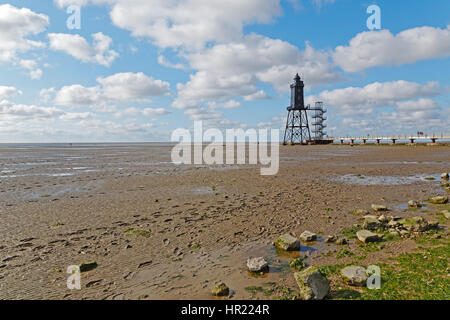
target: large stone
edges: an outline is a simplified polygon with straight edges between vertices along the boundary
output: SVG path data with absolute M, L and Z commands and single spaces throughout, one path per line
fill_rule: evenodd
M 441 178 L 443 180 L 449 180 L 450 176 L 449 173 L 442 173 Z
M 408 207 L 411 208 L 417 208 L 421 206 L 420 203 L 415 200 L 410 200 L 408 203 Z
M 378 217 L 372 215 L 368 215 L 364 217 L 364 219 L 363 228 L 369 230 L 376 230 L 382 227 L 382 223 L 378 218 Z
M 419 232 L 423 232 L 429 229 L 430 228 L 428 222 L 422 217 L 411 217 L 413 218 L 402 219 L 398 221 L 402 226 L 405 229 L 409 231 Z
M 445 210 L 441 211 L 441 215 L 442 213 L 446 219 L 450 219 L 450 211 L 448 210 Z
M 309 231 L 305 231 L 300 235 L 300 239 L 306 242 L 308 242 L 313 241 L 317 239 L 317 235 L 314 233 Z
M 357 238 L 363 243 L 374 242 L 378 241 L 380 238 L 378 235 L 367 230 L 361 230 L 356 233 Z
M 358 266 L 348 266 L 341 270 L 341 274 L 343 277 L 349 284 L 357 286 L 364 286 L 366 283 L 368 276 L 365 268 Z
M 429 201 L 430 203 L 435 204 L 444 204 L 448 202 L 448 196 L 435 196 L 437 197 L 430 198 Z
M 401 226 L 401 224 L 396 220 L 392 220 L 388 222 L 388 227 L 395 228 Z
M 268 271 L 268 264 L 264 258 L 262 257 L 258 257 L 256 258 L 251 258 L 247 260 L 247 266 L 249 271 L 252 272 L 264 272 Z
M 281 236 L 275 241 L 275 246 L 280 249 L 287 251 L 292 251 L 301 249 L 300 248 L 300 243 L 298 239 L 289 234 L 285 234 Z
M 378 212 L 382 212 L 387 211 L 387 207 L 383 205 L 379 205 L 373 204 L 371 206 L 374 211 Z
M 360 215 L 365 215 L 369 214 L 369 211 L 364 209 L 358 209 L 354 211 L 355 214 Z
M 229 290 L 228 286 L 224 283 L 220 283 L 213 288 L 212 293 L 213 296 L 228 296 L 229 294 Z
M 299 287 L 300 291 L 300 297 L 305 300 L 321 300 L 326 297 L 330 289 L 330 285 L 328 279 L 323 275 L 322 275 L 317 267 L 311 266 L 304 270 L 294 274 L 295 279 Z

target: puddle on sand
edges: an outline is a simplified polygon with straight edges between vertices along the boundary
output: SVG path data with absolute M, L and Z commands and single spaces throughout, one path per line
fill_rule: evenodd
M 340 182 L 345 184 L 362 185 L 402 185 L 411 184 L 419 182 L 439 182 L 440 178 L 440 174 L 424 174 L 412 176 L 371 176 L 350 174 L 346 174 L 341 176 L 330 178 L 330 181 L 336 182 Z
M 301 241 L 300 250 L 288 251 L 281 250 L 270 244 L 263 244 L 258 246 L 254 246 L 245 251 L 245 254 L 249 257 L 264 257 L 269 264 L 269 273 L 280 273 L 290 271 L 289 264 L 290 261 L 301 256 L 306 256 L 306 262 L 310 263 L 312 258 L 328 251 L 335 245 L 325 243 L 323 238 L 318 237 L 316 241 L 310 242 L 305 242 Z M 255 274 L 249 272 L 248 275 L 255 277 L 261 277 L 261 275 Z M 263 274 L 262 277 L 267 277 L 267 274 Z
M 395 206 L 396 209 L 403 211 L 419 211 L 417 212 L 423 211 L 427 211 L 427 209 L 426 204 L 421 204 L 421 206 L 417 208 L 409 208 L 408 204 L 403 203 Z

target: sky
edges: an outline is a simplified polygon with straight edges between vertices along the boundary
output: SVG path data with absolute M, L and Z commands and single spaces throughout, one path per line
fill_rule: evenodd
M 202 120 L 205 128 L 230 129 L 280 128 L 283 135 L 289 101 L 289 87 L 297 72 L 305 83 L 305 99 L 309 105 L 321 100 L 328 110 L 327 130 L 328 136 L 410 134 L 420 131 L 427 133 L 450 133 L 450 0 L 417 1 L 321 0 L 42 0 L 0 1 L 0 143 L 47 142 L 141 142 L 169 141 L 176 128 L 192 128 L 195 120 Z M 367 21 L 375 13 L 366 11 L 370 5 L 378 5 L 380 29 L 369 28 Z

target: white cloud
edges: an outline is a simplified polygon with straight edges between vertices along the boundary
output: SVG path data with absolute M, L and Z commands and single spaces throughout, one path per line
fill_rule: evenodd
M 245 96 L 250 95 L 256 92 L 257 79 L 253 76 L 248 74 L 242 74 L 226 76 L 222 76 L 218 74 L 211 73 L 204 71 L 200 71 L 195 74 L 190 76 L 190 80 L 185 84 L 177 84 L 178 96 L 172 104 L 173 107 L 180 109 L 195 108 L 199 107 L 202 102 L 216 100 L 225 100 L 237 96 Z
M 242 41 L 225 44 L 218 44 L 208 49 L 193 53 L 182 54 L 193 69 L 198 70 L 186 84 L 177 84 L 178 96 L 172 106 L 182 109 L 197 107 L 205 102 L 230 99 L 243 96 L 245 100 L 268 98 L 266 94 L 257 88 L 258 82 L 264 82 L 272 85 L 281 92 L 287 91 L 296 71 L 300 72 L 307 81 L 308 87 L 339 80 L 340 76 L 334 69 L 330 62 L 328 53 L 315 50 L 307 43 L 305 51 L 301 51 L 296 47 L 287 42 L 258 35 L 252 34 L 245 37 Z
M 159 96 L 169 93 L 170 87 L 169 83 L 161 80 L 156 80 L 148 76 L 141 72 L 137 73 L 129 73 L 118 73 L 105 78 L 98 78 L 97 81 L 102 85 L 104 94 L 109 99 L 120 101 L 126 101 L 132 99 L 136 99 L 148 97 Z
M 237 101 L 233 100 L 230 100 L 223 103 L 218 103 L 214 101 L 209 103 L 208 102 L 208 107 L 212 109 L 230 109 L 237 108 L 241 106 L 241 103 Z
M 367 115 L 372 113 L 375 107 L 379 107 L 387 105 L 393 105 L 397 102 L 423 96 L 434 96 L 439 95 L 442 91 L 438 82 L 430 82 L 424 85 L 418 83 L 399 80 L 400 81 L 385 82 L 383 83 L 377 82 L 369 84 L 363 87 L 349 87 L 341 89 L 337 89 L 330 91 L 323 91 L 316 96 L 307 96 L 306 103 L 312 104 L 316 101 L 323 101 L 325 105 L 335 108 L 341 115 L 353 115 L 351 114 Z
M 73 107 L 78 106 L 89 106 L 98 104 L 102 102 L 101 88 L 97 87 L 92 87 L 88 88 L 80 85 L 63 86 L 56 94 L 54 102 L 57 105 Z
M 29 75 L 31 79 L 40 79 L 43 73 L 41 69 L 37 67 L 37 65 L 36 61 L 32 60 L 28 60 L 22 59 L 24 60 L 20 60 L 19 64 L 25 69 L 26 69 L 29 71 Z
M 86 39 L 76 34 L 52 33 L 48 34 L 51 49 L 58 51 L 62 51 L 81 61 L 99 64 L 104 66 L 109 67 L 119 55 L 116 51 L 109 49 L 112 43 L 112 39 L 101 32 L 92 34 L 93 42 L 90 46 L 86 40 Z
M 187 70 L 188 68 L 188 67 L 180 63 L 173 63 L 167 60 L 163 55 L 159 55 L 157 60 L 159 64 L 169 68 L 177 69 L 182 70 Z
M 216 74 L 225 75 L 248 74 L 254 75 L 259 80 L 271 84 L 279 91 L 287 91 L 294 75 L 293 72 L 300 72 L 304 78 L 308 79 L 307 84 L 310 87 L 315 85 L 337 81 L 340 77 L 329 60 L 329 53 L 315 50 L 307 43 L 304 51 L 300 51 L 297 47 L 285 41 L 270 38 L 255 34 L 250 34 L 242 39 L 242 41 L 225 44 L 218 44 L 209 49 L 199 52 L 185 55 L 192 68 L 202 71 L 208 71 Z
M 36 62 L 29 60 L 21 60 L 18 56 L 19 53 L 24 53 L 31 50 L 46 47 L 43 42 L 28 39 L 29 36 L 36 35 L 44 31 L 49 24 L 49 20 L 46 15 L 36 13 L 27 8 L 17 8 L 9 4 L 0 5 L 0 62 L 7 62 L 17 64 L 29 71 L 32 79 L 39 79 L 42 74 L 42 70 L 38 68 Z
M 34 41 L 27 39 L 28 36 L 35 35 L 40 33 L 45 30 L 49 23 L 49 20 L 47 16 L 42 14 L 38 14 L 26 8 L 19 9 L 9 4 L 0 5 L 0 61 L 11 61 L 16 57 L 16 52 L 25 52 L 32 49 L 41 48 L 45 45 L 42 42 Z
M 437 110 L 438 108 L 438 104 L 434 101 L 430 99 L 424 98 L 420 98 L 422 99 L 397 102 L 396 105 L 398 110 L 407 112 L 414 111 L 418 111 Z
M 346 72 L 357 72 L 371 67 L 382 66 L 397 65 L 411 63 L 421 60 L 444 57 L 450 56 L 450 25 L 445 29 L 436 28 L 427 26 L 414 28 L 406 30 L 394 35 L 388 30 L 362 32 L 358 34 L 350 41 L 348 46 L 337 46 L 333 55 L 334 62 Z
M 148 38 L 159 47 L 164 48 L 170 47 L 175 48 L 179 47 L 200 48 L 209 42 L 225 42 L 238 40 L 242 35 L 244 25 L 252 23 L 270 23 L 273 17 L 281 14 L 280 0 L 231 0 L 227 1 L 217 0 L 189 0 L 185 1 L 167 0 L 156 0 L 152 1 L 142 0 L 129 0 L 101 1 L 93 0 L 94 3 L 109 2 L 112 7 L 110 14 L 112 22 L 119 27 L 131 31 L 133 36 Z
M 269 95 L 264 91 L 263 90 L 259 90 L 259 91 L 253 94 L 249 95 L 243 97 L 245 101 L 250 101 L 263 100 L 270 99 Z
M 0 86 L 0 99 L 7 99 L 12 97 L 18 94 L 21 94 L 22 92 L 16 88 L 15 87 L 7 86 Z
M 13 104 L 0 106 L 0 115 L 2 120 L 25 119 L 38 119 L 51 118 L 65 114 L 63 111 L 54 107 L 41 107 L 33 105 Z
M 165 115 L 170 113 L 171 112 L 163 108 L 142 108 L 130 107 L 115 113 L 115 117 L 118 118 L 125 116 L 132 116 L 141 115 L 147 117 L 160 116 Z
M 56 89 L 52 87 L 53 88 L 47 88 L 41 89 L 39 94 L 41 99 L 43 102 L 47 102 L 50 101 L 56 92 Z
M 168 94 L 170 89 L 169 83 L 160 80 L 156 80 L 142 73 L 118 73 L 111 76 L 103 78 L 97 78 L 98 86 L 90 87 L 86 87 L 79 85 L 63 86 L 55 95 L 54 103 L 58 105 L 73 107 L 80 106 L 103 106 L 108 103 L 113 102 L 125 102 Z
M 94 115 L 93 113 L 89 112 L 84 112 L 80 113 L 66 113 L 62 115 L 59 117 L 61 120 L 68 121 L 74 121 L 88 119 L 93 117 Z

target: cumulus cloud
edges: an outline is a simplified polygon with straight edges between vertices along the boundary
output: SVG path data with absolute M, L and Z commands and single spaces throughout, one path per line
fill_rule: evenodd
M 86 40 L 86 39 L 76 34 L 52 33 L 48 34 L 51 49 L 64 52 L 74 57 L 75 58 L 84 62 L 94 63 L 109 67 L 119 55 L 116 51 L 109 49 L 112 44 L 112 39 L 101 32 L 92 34 L 93 42 L 91 46 Z
M 281 92 L 288 91 L 294 75 L 293 72 L 299 71 L 307 80 L 308 87 L 340 80 L 340 75 L 334 69 L 329 59 L 329 53 L 318 51 L 307 44 L 305 50 L 301 51 L 296 47 L 287 42 L 258 35 L 252 33 L 241 40 L 243 41 L 224 44 L 218 44 L 208 49 L 193 53 L 187 53 L 183 55 L 193 69 L 198 70 L 186 84 L 177 84 L 178 96 L 172 106 L 182 109 L 197 107 L 205 101 L 225 100 L 242 96 L 248 101 L 267 98 L 266 94 L 257 88 L 259 82 L 269 83 Z
M 150 2 L 146 0 L 119 0 L 111 1 L 93 0 L 94 3 L 110 2 L 111 7 L 110 16 L 113 23 L 119 27 L 131 31 L 132 35 L 138 37 L 145 37 L 149 39 L 160 48 L 177 47 L 199 48 L 210 42 L 225 42 L 238 40 L 242 35 L 244 25 L 255 22 L 262 23 L 270 23 L 273 18 L 282 12 L 280 0 L 232 0 L 228 1 L 214 0 L 197 0 L 179 1 L 155 0 Z
M 63 111 L 54 107 L 41 107 L 33 105 L 13 104 L 6 105 L 0 105 L 0 113 L 2 120 L 23 119 L 40 119 L 51 118 L 65 114 Z
M 260 90 L 256 92 L 255 93 L 250 95 L 244 96 L 244 100 L 246 101 L 250 101 L 263 100 L 268 99 L 270 98 L 268 94 L 264 91 L 262 90 Z
M 230 100 L 223 103 L 218 103 L 214 101 L 209 103 L 208 102 L 208 107 L 212 109 L 230 109 L 237 108 L 241 106 L 241 103 L 237 101 L 233 100 Z
M 29 71 L 29 75 L 31 79 L 40 79 L 43 73 L 43 71 L 37 66 L 37 62 L 33 60 L 26 60 L 24 59 L 19 61 L 20 66 Z
M 297 47 L 285 41 L 270 38 L 255 34 L 250 34 L 238 42 L 216 45 L 209 49 L 203 51 L 184 55 L 192 68 L 202 71 L 208 71 L 222 75 L 249 74 L 253 75 L 259 80 L 273 85 L 278 91 L 287 91 L 289 88 L 288 84 L 292 81 L 293 76 L 291 72 L 301 71 L 303 77 L 307 78 L 309 86 L 337 81 L 341 78 L 334 68 L 330 60 L 328 52 L 318 51 L 313 48 L 307 43 L 304 51 L 300 51 Z
M 337 46 L 333 55 L 334 62 L 346 72 L 357 72 L 371 67 L 382 66 L 397 65 L 411 63 L 421 60 L 444 57 L 450 56 L 450 24 L 446 29 L 442 29 L 428 26 L 414 28 L 406 30 L 394 35 L 388 30 L 362 32 L 358 34 L 350 41 L 348 46 Z
M 160 116 L 165 115 L 170 113 L 171 112 L 163 108 L 144 108 L 130 107 L 115 113 L 115 117 L 118 118 L 125 116 L 134 116 L 139 115 L 147 117 Z
M 375 107 L 380 107 L 388 105 L 394 105 L 395 103 L 403 100 L 412 99 L 423 96 L 438 96 L 442 91 L 438 82 L 430 82 L 424 85 L 418 83 L 399 80 L 400 81 L 385 82 L 381 83 L 377 82 L 369 84 L 363 87 L 349 87 L 341 89 L 337 89 L 330 91 L 326 90 L 321 92 L 316 96 L 308 96 L 305 101 L 310 104 L 316 101 L 323 101 L 328 106 L 333 107 L 340 115 L 348 115 L 357 114 L 364 115 L 371 114 Z
M 199 107 L 202 102 L 209 100 L 225 100 L 233 97 L 250 95 L 256 92 L 257 78 L 249 74 L 242 74 L 223 76 L 205 71 L 200 71 L 195 74 L 190 76 L 190 80 L 185 84 L 177 84 L 178 95 L 172 104 L 173 107 L 180 109 L 196 108 Z
M 118 101 L 122 100 L 123 101 L 148 97 L 159 96 L 169 93 L 170 87 L 169 83 L 161 80 L 156 80 L 148 76 L 141 72 L 137 73 L 118 73 L 105 78 L 98 78 L 97 80 L 102 86 L 104 95 L 110 99 Z
M 62 87 L 56 94 L 53 102 L 57 105 L 73 107 L 82 106 L 100 106 L 112 102 L 125 102 L 168 94 L 170 89 L 169 83 L 164 81 L 154 79 L 142 73 L 118 73 L 104 78 L 100 77 L 96 79 L 99 85 L 92 87 L 85 87 L 78 84 Z
M 68 121 L 72 121 L 83 120 L 91 118 L 95 115 L 94 114 L 90 112 L 83 112 L 79 113 L 66 113 L 64 114 L 59 117 L 61 120 Z
M 40 78 L 42 74 L 42 70 L 37 67 L 37 62 L 30 60 L 23 60 L 18 57 L 18 53 L 25 53 L 31 50 L 43 48 L 46 46 L 43 42 L 31 40 L 28 37 L 39 34 L 44 31 L 49 24 L 49 20 L 46 15 L 36 13 L 27 8 L 17 8 L 9 4 L 0 5 L 0 62 L 10 62 L 21 66 L 29 71 L 31 78 L 36 79 Z
M 16 88 L 11 86 L 0 86 L 0 99 L 7 99 L 12 97 L 18 94 L 21 94 L 22 92 Z

